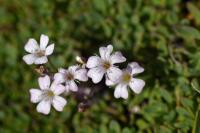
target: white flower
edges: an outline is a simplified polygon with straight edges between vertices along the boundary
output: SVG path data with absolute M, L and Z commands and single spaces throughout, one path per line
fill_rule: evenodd
M 128 92 L 127 88 L 129 85 L 131 89 L 137 94 L 139 94 L 142 90 L 145 85 L 145 82 L 143 80 L 135 78 L 135 75 L 139 73 L 141 73 L 145 70 L 143 68 L 138 65 L 138 63 L 134 62 L 133 62 L 128 65 L 127 69 L 123 70 L 123 72 L 121 76 L 120 77 L 118 85 L 116 86 L 114 94 L 115 98 L 121 98 L 119 97 L 126 99 L 128 98 Z
M 49 76 L 44 76 L 46 77 L 41 77 L 38 79 L 39 85 L 41 89 L 32 89 L 30 90 L 31 100 L 32 103 L 40 103 L 37 106 L 37 111 L 40 113 L 47 114 L 45 115 L 49 114 L 51 108 L 51 104 L 57 111 L 62 111 L 64 107 L 67 103 L 67 101 L 63 98 L 59 96 L 59 95 L 65 91 L 65 87 L 63 85 L 59 84 L 52 83 L 51 87 L 50 84 L 50 80 Z
M 99 83 L 102 79 L 105 73 L 106 79 L 106 85 L 110 86 L 111 85 L 119 78 L 119 75 L 121 75 L 121 70 L 113 64 L 125 62 L 126 60 L 127 59 L 123 56 L 122 56 L 121 52 L 115 52 L 112 54 L 111 54 L 113 50 L 113 46 L 111 45 L 106 46 L 108 47 L 100 47 L 99 51 L 100 55 L 100 57 L 98 56 L 91 56 L 88 60 L 86 66 L 90 69 L 88 72 L 88 77 L 92 78 L 92 81 L 95 83 Z
M 52 44 L 48 46 L 47 45 L 49 40 L 48 36 L 42 34 L 40 38 L 40 47 L 38 44 L 36 40 L 31 38 L 32 39 L 29 39 L 24 48 L 25 48 L 25 49 L 29 54 L 30 52 L 30 54 L 23 56 L 23 60 L 28 64 L 30 65 L 31 64 L 44 64 L 48 62 L 47 56 L 51 55 L 53 52 L 54 48 L 54 44 Z
M 60 83 L 65 83 L 65 89 L 67 93 L 69 90 L 74 91 L 74 92 L 78 90 L 78 87 L 75 81 L 87 81 L 88 79 L 87 74 L 87 70 L 82 68 L 79 67 L 81 66 L 75 65 L 70 67 L 67 70 L 62 68 L 61 68 L 57 71 L 59 72 L 55 74 L 54 77 L 55 82 Z

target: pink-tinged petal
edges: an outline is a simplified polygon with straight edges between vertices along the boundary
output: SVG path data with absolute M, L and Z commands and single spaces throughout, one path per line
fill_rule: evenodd
M 68 72 L 69 71 L 63 68 L 59 68 L 58 71 L 60 73 L 64 74 Z
M 69 86 L 68 85 L 69 89 L 70 90 L 74 92 L 78 91 L 78 87 L 76 83 L 73 81 L 68 82 Z
M 36 58 L 35 62 L 33 63 L 38 64 L 44 64 L 48 62 L 48 60 L 46 56 L 44 56 L 42 57 Z
M 94 84 L 95 82 L 95 84 L 100 82 L 102 80 L 103 76 L 105 73 L 105 71 L 103 67 L 94 67 L 96 68 L 91 68 L 88 72 L 87 74 L 89 78 L 90 77 L 92 80 Z
M 134 62 L 128 64 L 128 68 L 126 68 L 130 71 L 131 71 L 132 76 L 134 74 L 142 73 L 144 70 L 145 69 L 140 66 L 139 65 L 138 63 Z
M 102 61 L 100 57 L 96 56 L 91 56 L 88 60 L 86 66 L 87 68 L 91 68 L 96 67 L 100 65 L 101 65 Z
M 88 80 L 87 71 L 86 69 L 80 69 L 76 71 L 75 70 L 74 78 L 79 80 L 80 81 L 87 81 Z
M 110 59 L 112 63 L 112 64 L 125 62 L 126 60 L 126 59 L 122 54 L 121 52 L 116 52 L 111 55 L 111 59 Z
M 51 102 L 47 100 L 42 100 L 37 106 L 37 108 L 36 108 L 38 112 L 46 115 L 49 114 L 51 107 Z
M 42 96 L 41 98 L 42 92 L 42 91 L 38 89 L 30 89 L 29 93 L 30 91 L 30 96 L 31 98 L 30 99 L 32 103 L 38 103 L 40 101 L 41 101 Z
M 54 81 L 57 83 L 64 83 L 65 81 L 65 74 L 61 73 L 56 73 L 54 76 Z
M 49 40 L 49 37 L 43 34 L 40 36 L 40 48 L 43 50 L 45 50 Z
M 63 84 L 58 84 L 55 82 L 53 82 L 50 88 L 51 88 L 51 89 L 54 93 L 55 95 L 59 95 L 63 93 L 65 90 L 65 86 L 61 85 Z
M 46 75 L 46 76 L 38 78 L 39 85 L 42 90 L 44 90 L 49 89 L 50 85 L 50 80 L 49 76 Z
M 67 101 L 63 98 L 59 96 L 55 96 L 52 102 L 54 108 L 58 111 L 63 111 L 64 106 L 67 104 Z
M 131 82 L 129 84 L 130 88 L 137 94 L 139 94 L 142 90 L 145 85 L 145 82 L 144 81 L 140 79 L 132 78 Z
M 122 73 L 122 72 L 119 68 L 115 67 L 110 67 L 107 71 L 108 78 L 113 82 L 115 83 L 119 81 L 121 77 Z
M 128 92 L 127 87 L 124 86 L 124 88 L 121 88 L 121 97 L 125 99 L 129 98 L 128 97 Z
M 116 86 L 114 93 L 115 98 L 121 98 L 119 97 L 126 99 L 128 98 L 128 94 L 127 85 L 125 84 L 120 84 Z
M 37 58 L 34 54 L 29 54 L 24 56 L 23 55 L 23 60 L 24 60 L 26 64 L 30 65 L 34 63 Z
M 117 83 L 115 83 L 108 78 L 108 76 L 106 76 L 106 85 L 109 86 L 113 86 Z
M 45 51 L 45 55 L 47 55 L 47 56 L 52 54 L 54 50 L 54 44 L 52 44 L 48 46 Z
M 69 83 L 67 82 L 65 85 L 65 94 L 70 92 L 69 86 L 70 87 Z
M 26 43 L 24 48 L 27 52 L 32 53 L 36 52 L 35 51 L 39 49 L 39 47 L 36 40 L 34 39 L 29 39 L 27 43 Z
M 113 46 L 111 45 L 106 46 L 108 47 L 100 47 L 99 50 L 100 55 L 103 60 L 109 60 L 111 54 L 113 50 Z
M 74 66 L 70 66 L 68 69 L 68 71 L 72 73 L 73 75 L 77 69 L 81 67 L 78 65 L 72 65 Z

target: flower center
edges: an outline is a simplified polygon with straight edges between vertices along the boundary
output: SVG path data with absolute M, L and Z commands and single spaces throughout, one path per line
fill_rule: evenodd
M 66 79 L 69 80 L 73 80 L 74 79 L 74 75 L 70 73 L 69 72 L 66 76 Z
M 49 97 L 53 97 L 54 95 L 53 91 L 49 91 L 51 90 L 47 91 L 47 96 Z
M 111 66 L 111 64 L 107 61 L 106 60 L 103 64 L 103 66 L 106 70 L 110 68 Z
M 49 90 L 44 90 L 43 94 L 43 98 L 46 100 L 50 100 L 53 99 L 53 98 L 55 95 L 53 91 Z
M 129 73 L 125 73 L 125 75 L 124 73 L 122 79 L 123 81 L 124 82 L 128 83 L 131 79 L 131 75 Z
M 37 51 L 36 52 L 36 56 L 41 57 L 45 55 L 45 51 L 43 50 L 39 50 Z

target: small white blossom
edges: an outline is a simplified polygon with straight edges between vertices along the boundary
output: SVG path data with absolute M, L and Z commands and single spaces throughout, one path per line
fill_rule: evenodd
M 105 74 L 106 80 L 106 85 L 110 86 L 111 85 L 118 79 L 121 74 L 121 70 L 116 66 L 113 64 L 125 62 L 126 60 L 126 58 L 120 53 L 122 52 L 115 52 L 112 54 L 111 54 L 113 50 L 113 46 L 111 45 L 106 46 L 108 47 L 100 47 L 99 51 L 100 55 L 100 57 L 98 56 L 91 56 L 88 60 L 86 66 L 86 67 L 90 69 L 88 72 L 88 77 L 90 77 L 94 83 L 99 83 L 102 79 Z
M 58 71 L 59 72 L 55 74 L 54 78 L 55 82 L 60 83 L 65 83 L 65 89 L 67 93 L 69 90 L 74 92 L 78 90 L 78 87 L 75 81 L 87 81 L 88 79 L 87 74 L 87 70 L 83 68 L 79 68 L 81 67 L 77 65 L 73 65 L 75 66 L 72 66 L 67 69 L 60 68 Z
M 30 54 L 23 56 L 23 60 L 28 64 L 30 65 L 33 64 L 44 64 L 48 62 L 48 60 L 47 56 L 51 55 L 53 52 L 54 48 L 54 44 L 52 44 L 48 46 L 47 45 L 49 41 L 49 40 L 48 36 L 42 34 L 40 38 L 40 47 L 38 44 L 36 40 L 31 38 L 32 39 L 29 39 L 24 48 L 25 48 L 25 49 L 29 54 L 30 52 Z
M 60 84 L 52 83 L 50 87 L 50 80 L 49 76 L 44 76 L 46 77 L 40 77 L 38 80 L 40 88 L 41 89 L 30 89 L 31 101 L 33 103 L 40 103 L 37 106 L 37 111 L 40 113 L 47 114 L 45 115 L 49 114 L 51 108 L 51 104 L 57 111 L 62 111 L 64 107 L 67 103 L 67 101 L 59 95 L 63 93 L 65 91 L 65 87 L 64 86 Z
M 135 78 L 135 75 L 139 73 L 141 73 L 145 70 L 143 68 L 138 65 L 138 63 L 134 62 L 133 62 L 128 65 L 127 69 L 123 70 L 123 72 L 119 79 L 119 82 L 116 87 L 115 90 L 114 94 L 115 98 L 121 98 L 119 97 L 126 99 L 128 98 L 128 92 L 127 88 L 129 85 L 131 89 L 137 94 L 139 94 L 142 90 L 145 85 L 145 82 L 143 80 Z

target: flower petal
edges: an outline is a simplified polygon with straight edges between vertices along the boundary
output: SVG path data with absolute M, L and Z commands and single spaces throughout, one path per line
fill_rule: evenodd
M 38 78 L 39 85 L 42 90 L 44 90 L 49 89 L 50 85 L 50 79 L 48 75 L 46 75 L 46 76 Z
M 69 88 L 68 89 L 74 92 L 78 91 L 78 87 L 76 83 L 74 81 L 70 81 L 67 83 Z
M 109 60 L 110 56 L 110 54 L 111 54 L 113 50 L 113 46 L 111 45 L 106 46 L 108 47 L 100 47 L 99 50 L 100 55 L 103 60 Z
M 29 39 L 24 48 L 26 51 L 30 53 L 34 53 L 38 48 L 39 50 L 39 47 L 36 40 L 34 39 Z
M 38 112 L 46 115 L 49 114 L 51 108 L 51 104 L 50 101 L 46 100 L 42 100 L 37 106 L 37 108 L 36 108 Z
M 69 86 L 70 88 L 69 83 L 66 83 L 65 88 L 65 94 L 68 94 L 70 91 Z
M 112 86 L 116 84 L 117 83 L 115 83 L 109 79 L 107 75 L 106 76 L 106 85 L 108 86 Z
M 54 81 L 57 83 L 64 83 L 65 81 L 65 77 L 63 73 L 56 73 L 54 76 Z
M 55 82 L 53 82 L 50 88 L 51 88 L 51 89 L 54 93 L 55 95 L 59 95 L 63 93 L 65 90 L 65 86 L 61 85 L 63 84 L 58 84 Z
M 23 55 L 23 60 L 29 65 L 33 64 L 37 58 L 34 54 L 29 54 L 24 56 Z
M 126 60 L 126 59 L 122 54 L 121 52 L 116 52 L 111 55 L 111 60 L 112 64 L 125 62 Z
M 43 34 L 40 36 L 40 48 L 43 50 L 45 50 L 49 40 L 49 37 Z
M 139 94 L 142 90 L 145 85 L 145 82 L 144 81 L 140 79 L 132 78 L 131 82 L 129 84 L 130 88 L 137 94 Z
M 105 72 L 104 68 L 100 66 L 101 67 L 96 67 L 89 70 L 87 74 L 88 76 L 88 77 L 92 78 L 93 83 L 95 83 L 95 84 L 100 82 L 102 80 L 103 76 L 105 73 Z
M 52 102 L 54 108 L 58 111 L 63 111 L 64 106 L 67 104 L 67 101 L 63 98 L 59 96 L 55 96 Z
M 42 57 L 36 58 L 35 62 L 33 63 L 38 64 L 44 64 L 48 62 L 48 60 L 46 56 L 44 56 Z
M 29 93 L 30 91 L 30 95 L 31 99 L 30 97 L 32 103 L 36 103 L 40 101 L 41 101 L 42 96 L 41 98 L 42 92 L 42 91 L 38 89 L 30 89 Z
M 119 68 L 115 67 L 110 67 L 107 71 L 108 78 L 113 82 L 115 83 L 119 81 L 122 74 L 122 72 Z
M 51 55 L 53 53 L 54 49 L 54 44 L 52 44 L 48 46 L 45 51 L 45 55 Z
M 74 66 L 70 66 L 68 69 L 68 71 L 72 73 L 73 75 L 75 72 L 80 66 L 76 65 L 72 65 Z
M 88 60 L 86 66 L 88 67 L 86 68 L 91 68 L 99 66 L 102 62 L 101 58 L 97 56 L 91 56 Z
M 132 76 L 134 74 L 142 73 L 144 70 L 144 68 L 140 67 L 138 63 L 136 62 L 131 62 L 133 63 L 129 63 L 128 66 L 128 70 L 131 71 Z
M 115 98 L 120 98 L 120 97 L 125 99 L 129 98 L 128 97 L 127 85 L 125 84 L 120 84 L 116 86 L 114 93 Z
M 67 70 L 63 68 L 59 68 L 58 71 L 59 73 L 63 73 L 63 74 L 67 73 L 68 70 Z
M 86 69 L 80 69 L 76 71 L 75 70 L 74 78 L 79 80 L 80 81 L 87 81 L 88 80 L 87 71 Z

